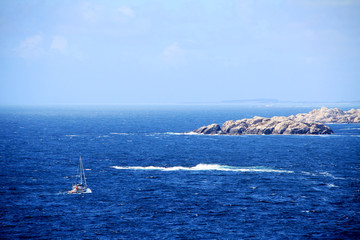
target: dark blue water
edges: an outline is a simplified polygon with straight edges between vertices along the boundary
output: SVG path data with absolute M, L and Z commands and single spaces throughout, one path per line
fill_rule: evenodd
M 176 134 L 212 123 L 222 123 L 227 120 L 258 116 L 289 115 L 312 110 L 308 108 L 256 108 L 224 107 L 184 107 L 180 106 L 154 107 L 83 107 L 1 108 L 0 113 L 0 184 L 0 238 L 11 239 L 27 238 L 44 239 L 300 239 L 355 239 L 360 237 L 360 124 L 330 124 L 336 134 L 329 136 L 205 136 Z M 74 182 L 80 155 L 83 159 L 89 186 L 94 193 L 77 195 L 67 194 Z

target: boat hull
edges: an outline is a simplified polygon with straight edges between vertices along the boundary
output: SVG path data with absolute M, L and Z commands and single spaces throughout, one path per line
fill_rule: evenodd
M 88 193 L 92 193 L 91 189 L 83 186 L 74 185 L 76 186 L 73 186 L 72 190 L 67 192 L 70 194 L 75 194 Z
M 73 190 L 67 192 L 70 194 L 77 194 L 88 193 L 92 193 L 92 190 L 89 188 L 85 188 L 87 189 L 77 190 Z

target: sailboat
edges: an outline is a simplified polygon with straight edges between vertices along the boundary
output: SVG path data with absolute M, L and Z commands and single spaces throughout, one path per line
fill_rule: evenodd
M 75 184 L 72 186 L 72 190 L 70 191 L 68 191 L 68 193 L 73 194 L 90 193 L 92 193 L 91 189 L 87 187 L 86 179 L 83 165 L 82 160 L 80 155 L 80 163 L 79 172 L 79 176 L 77 176 Z

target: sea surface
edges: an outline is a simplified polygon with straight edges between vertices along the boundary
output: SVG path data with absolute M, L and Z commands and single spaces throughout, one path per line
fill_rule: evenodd
M 208 124 L 258 116 L 270 117 L 276 115 L 287 116 L 312 110 L 305 107 L 289 108 L 229 106 L 144 106 L 92 107 L 79 106 L 75 107 L 0 107 L 0 239 L 253 239 L 360 239 L 360 124 L 330 124 L 335 134 L 322 136 L 276 135 L 219 136 L 189 135 L 182 133 Z M 76 177 L 80 155 L 83 160 L 88 184 L 92 194 L 68 194 Z

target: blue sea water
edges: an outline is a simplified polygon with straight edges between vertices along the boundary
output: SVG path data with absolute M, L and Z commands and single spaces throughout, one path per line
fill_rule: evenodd
M 5 239 L 31 238 L 36 239 L 360 239 L 360 124 L 330 124 L 336 134 L 323 136 L 278 136 L 274 135 L 238 136 L 209 136 L 180 134 L 208 124 L 222 123 L 226 120 L 257 116 L 287 115 L 310 111 L 310 108 L 271 108 L 227 106 L 124 106 L 120 107 L 6 107 L 0 108 L 0 238 Z M 73 184 L 81 155 L 83 160 L 91 194 L 67 194 Z

